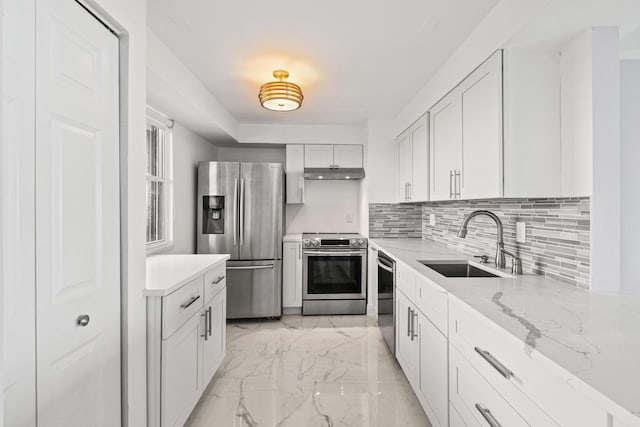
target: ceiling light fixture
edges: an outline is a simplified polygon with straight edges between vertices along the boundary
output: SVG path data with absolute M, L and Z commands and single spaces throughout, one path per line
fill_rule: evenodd
M 300 108 L 303 100 L 303 94 L 301 88 L 296 84 L 283 81 L 289 77 L 289 72 L 285 70 L 274 70 L 273 75 L 278 81 L 269 82 L 262 85 L 259 94 L 259 101 L 264 108 L 274 111 L 292 111 Z

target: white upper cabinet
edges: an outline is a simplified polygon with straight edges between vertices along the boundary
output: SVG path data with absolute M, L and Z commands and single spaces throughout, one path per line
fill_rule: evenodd
M 398 198 L 399 202 L 420 202 L 429 200 L 428 174 L 429 168 L 429 122 L 428 115 L 426 114 L 419 119 L 408 129 L 399 136 L 396 141 L 398 164 L 398 174 L 397 178 Z
M 462 134 L 461 163 L 459 167 L 458 188 L 459 197 L 466 199 L 493 198 L 502 196 L 503 160 L 502 121 L 502 56 L 499 50 L 462 82 L 460 89 Z
M 412 177 L 411 144 L 410 133 L 408 129 L 396 139 L 398 164 L 397 168 L 398 172 L 398 200 L 401 202 L 405 202 L 410 200 L 409 188 Z
M 304 167 L 309 168 L 363 168 L 363 152 L 362 145 L 304 145 Z
M 430 112 L 430 131 L 431 135 L 430 142 L 430 199 L 434 201 L 454 199 L 458 196 L 458 185 L 460 173 L 462 138 L 462 125 L 461 102 L 459 90 L 455 89 L 435 105 Z
M 299 204 L 304 203 L 304 197 L 305 183 L 304 178 L 305 156 L 305 149 L 304 145 L 286 145 L 286 204 Z
M 333 145 L 304 145 L 304 168 L 328 168 L 333 167 L 334 159 Z
M 333 145 L 333 168 L 363 168 L 363 154 L 362 145 Z

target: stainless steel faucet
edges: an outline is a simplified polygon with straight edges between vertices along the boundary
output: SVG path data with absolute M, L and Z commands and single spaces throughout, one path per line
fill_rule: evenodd
M 495 262 L 498 268 L 505 268 L 506 263 L 504 246 L 503 235 L 503 224 L 496 214 L 487 210 L 477 210 L 472 212 L 465 217 L 457 235 L 461 238 L 465 238 L 467 234 L 467 227 L 470 220 L 477 216 L 482 215 L 487 216 L 495 222 L 497 227 L 497 234 Z

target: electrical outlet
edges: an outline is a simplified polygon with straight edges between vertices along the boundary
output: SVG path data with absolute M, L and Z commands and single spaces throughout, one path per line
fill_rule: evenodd
M 353 213 L 349 212 L 346 215 L 346 222 L 349 223 L 353 223 Z
M 429 222 L 430 226 L 435 226 L 436 224 L 436 215 L 434 213 L 430 213 L 432 214 L 429 214 Z
M 526 226 L 525 222 L 516 222 L 516 241 L 519 243 L 526 243 Z

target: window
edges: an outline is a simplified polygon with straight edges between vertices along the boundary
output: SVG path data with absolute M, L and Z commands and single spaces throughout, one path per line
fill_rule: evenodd
M 147 154 L 146 181 L 147 228 L 146 233 L 147 251 L 151 252 L 172 246 L 172 212 L 173 208 L 172 191 L 171 133 L 165 125 L 150 118 L 148 120 L 146 150 Z

